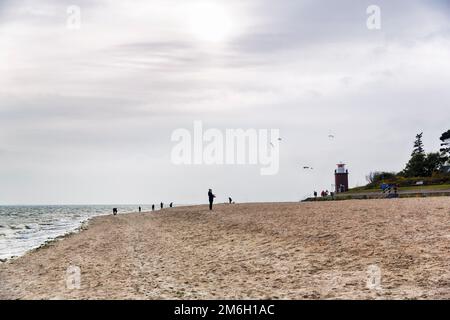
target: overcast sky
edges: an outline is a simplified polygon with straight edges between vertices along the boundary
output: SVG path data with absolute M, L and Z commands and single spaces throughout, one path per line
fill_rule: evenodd
M 211 1 L 170 0 L 122 1 L 100 0 L 42 1 L 0 0 L 0 204 L 67 204 L 116 203 L 204 203 L 208 188 L 212 188 L 222 202 L 230 195 L 237 201 L 297 201 L 316 190 L 331 189 L 335 164 L 343 160 L 348 166 L 351 186 L 366 184 L 365 175 L 374 170 L 400 171 L 409 158 L 415 134 L 423 131 L 426 151 L 437 151 L 441 133 L 450 129 L 450 1 L 357 1 L 243 0 Z M 205 128 L 280 129 L 280 173 L 262 177 L 258 165 L 175 166 L 171 160 L 171 133 L 178 128 L 193 129 L 193 120 L 201 120 Z M 381 30 L 369 30 L 366 25 L 368 5 L 381 7 Z M 77 5 L 81 10 L 81 29 L 67 28 L 69 5 Z M 302 166 L 312 166 L 315 170 L 303 170 Z

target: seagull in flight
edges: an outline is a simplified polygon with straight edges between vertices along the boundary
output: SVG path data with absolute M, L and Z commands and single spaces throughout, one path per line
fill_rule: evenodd
M 271 141 L 270 144 L 273 148 L 274 146 L 274 145 Z M 282 141 L 282 139 L 280 138 L 277 139 L 278 141 Z

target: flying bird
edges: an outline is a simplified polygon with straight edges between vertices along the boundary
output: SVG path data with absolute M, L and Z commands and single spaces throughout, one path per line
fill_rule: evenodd
M 327 136 L 331 139 L 335 137 L 334 135 L 330 134 Z
M 274 146 L 274 145 L 271 141 L 270 144 L 273 148 Z M 279 138 L 276 140 L 280 141 L 283 139 Z

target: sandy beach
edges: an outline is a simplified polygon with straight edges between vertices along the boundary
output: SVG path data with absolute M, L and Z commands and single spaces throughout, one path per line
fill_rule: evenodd
M 83 231 L 68 236 L 16 259 L 0 264 L 0 298 L 9 299 L 279 299 L 450 299 L 450 197 L 383 200 L 359 200 L 328 202 L 216 205 L 212 213 L 204 206 L 180 207 L 152 213 L 125 214 L 93 218 Z M 67 268 L 72 265 L 81 269 L 81 289 L 67 289 L 65 277 Z M 381 273 L 379 287 L 368 287 L 367 280 L 374 265 Z

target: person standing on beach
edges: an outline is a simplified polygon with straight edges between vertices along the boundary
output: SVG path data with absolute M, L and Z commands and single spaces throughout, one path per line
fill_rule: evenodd
M 171 209 L 173 206 L 173 202 L 171 202 L 169 206 Z
M 139 206 L 138 211 L 139 209 L 139 213 L 141 213 L 141 206 Z
M 212 210 L 213 203 L 214 199 L 216 196 L 212 193 L 212 189 L 209 189 L 208 193 L 209 203 L 209 209 Z
M 317 198 L 317 191 L 314 191 L 314 198 Z
M 229 197 L 229 204 L 232 204 L 232 199 L 233 198 Z
M 153 203 L 152 205 L 152 211 L 156 210 L 155 209 L 155 205 Z
M 160 207 L 162 210 L 164 205 L 162 201 L 160 204 Z

